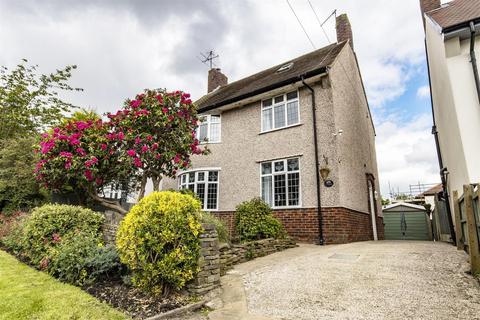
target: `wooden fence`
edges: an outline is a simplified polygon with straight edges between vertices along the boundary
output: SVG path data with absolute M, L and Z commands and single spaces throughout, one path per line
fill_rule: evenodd
M 463 190 L 463 194 L 460 198 L 457 191 L 453 192 L 454 209 L 457 240 L 457 249 L 464 250 L 469 253 L 472 274 L 480 274 L 480 245 L 479 241 L 480 227 L 480 189 L 478 184 L 476 185 L 464 185 Z

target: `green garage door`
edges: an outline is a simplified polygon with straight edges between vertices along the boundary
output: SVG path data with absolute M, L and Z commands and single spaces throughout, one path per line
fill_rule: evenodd
M 427 215 L 423 212 L 407 212 L 384 212 L 385 236 L 385 240 L 429 240 L 429 234 L 428 230 Z

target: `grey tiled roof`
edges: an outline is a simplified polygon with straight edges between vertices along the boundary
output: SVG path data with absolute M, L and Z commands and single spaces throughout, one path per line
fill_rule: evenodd
M 294 59 L 275 66 L 250 76 L 221 87 L 197 100 L 196 103 L 199 112 L 210 110 L 230 103 L 239 101 L 250 95 L 258 94 L 272 90 L 277 85 L 285 84 L 290 81 L 295 82 L 299 80 L 301 76 L 309 77 L 314 75 L 315 71 L 319 71 L 332 64 L 336 57 L 347 42 L 344 42 L 332 44 Z M 276 72 L 280 67 L 293 62 L 292 68 L 282 72 Z

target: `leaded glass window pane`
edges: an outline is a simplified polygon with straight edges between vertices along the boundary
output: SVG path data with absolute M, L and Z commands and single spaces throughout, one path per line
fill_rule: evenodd
M 275 172 L 279 172 L 284 171 L 284 162 L 283 160 L 281 161 L 274 162 Z
M 205 196 L 205 183 L 201 183 L 197 184 L 197 191 L 196 193 L 200 200 L 202 205 L 202 208 L 204 208 Z
M 288 171 L 294 171 L 299 170 L 299 165 L 298 158 L 294 159 L 288 159 L 287 162 Z
M 274 205 L 277 206 L 286 206 L 287 203 L 286 198 L 286 182 L 285 175 L 281 174 L 283 175 L 274 175 L 274 197 L 275 197 L 274 201 Z
M 206 209 L 216 209 L 217 207 L 217 192 L 218 184 L 215 184 L 211 183 L 209 184 L 208 184 L 207 203 Z
M 298 101 L 293 101 L 295 102 L 291 102 L 287 103 L 287 125 L 291 125 L 295 124 L 299 122 L 298 111 Z
M 271 174 L 272 170 L 272 165 L 269 161 L 268 163 L 262 163 L 262 174 Z
M 299 199 L 300 193 L 299 189 L 300 189 L 299 181 L 300 177 L 298 172 L 296 173 L 289 173 L 288 176 L 288 205 L 291 206 L 299 205 Z
M 277 128 L 284 127 L 285 125 L 285 105 L 282 104 L 274 107 L 274 127 Z

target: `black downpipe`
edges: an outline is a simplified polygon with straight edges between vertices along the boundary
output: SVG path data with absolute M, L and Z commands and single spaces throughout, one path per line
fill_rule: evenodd
M 302 84 L 307 88 L 308 88 L 311 93 L 312 103 L 313 125 L 315 156 L 316 177 L 316 181 L 317 189 L 316 187 L 317 203 L 318 220 L 319 230 L 319 245 L 324 245 L 325 243 L 323 233 L 323 216 L 321 208 L 321 193 L 320 186 L 321 188 L 319 161 L 319 151 L 317 133 L 316 108 L 315 92 L 313 88 L 306 83 L 305 82 L 302 76 Z
M 433 121 L 432 132 L 434 136 L 435 143 L 440 170 L 440 173 L 444 200 L 445 200 L 447 215 L 451 237 L 453 244 L 456 245 L 456 236 L 454 227 L 452 217 L 446 178 L 446 169 L 443 164 L 443 160 L 440 147 L 438 133 L 436 125 L 436 121 L 433 100 L 432 87 L 431 83 L 430 70 L 429 60 L 426 40 L 424 41 L 427 67 L 430 93 L 431 109 Z
M 477 96 L 480 103 L 480 82 L 477 63 L 476 59 L 475 48 L 475 38 L 476 36 L 475 25 L 473 21 L 471 21 L 470 24 L 470 30 L 471 34 L 470 41 L 470 54 L 472 67 L 474 76 L 477 93 Z

